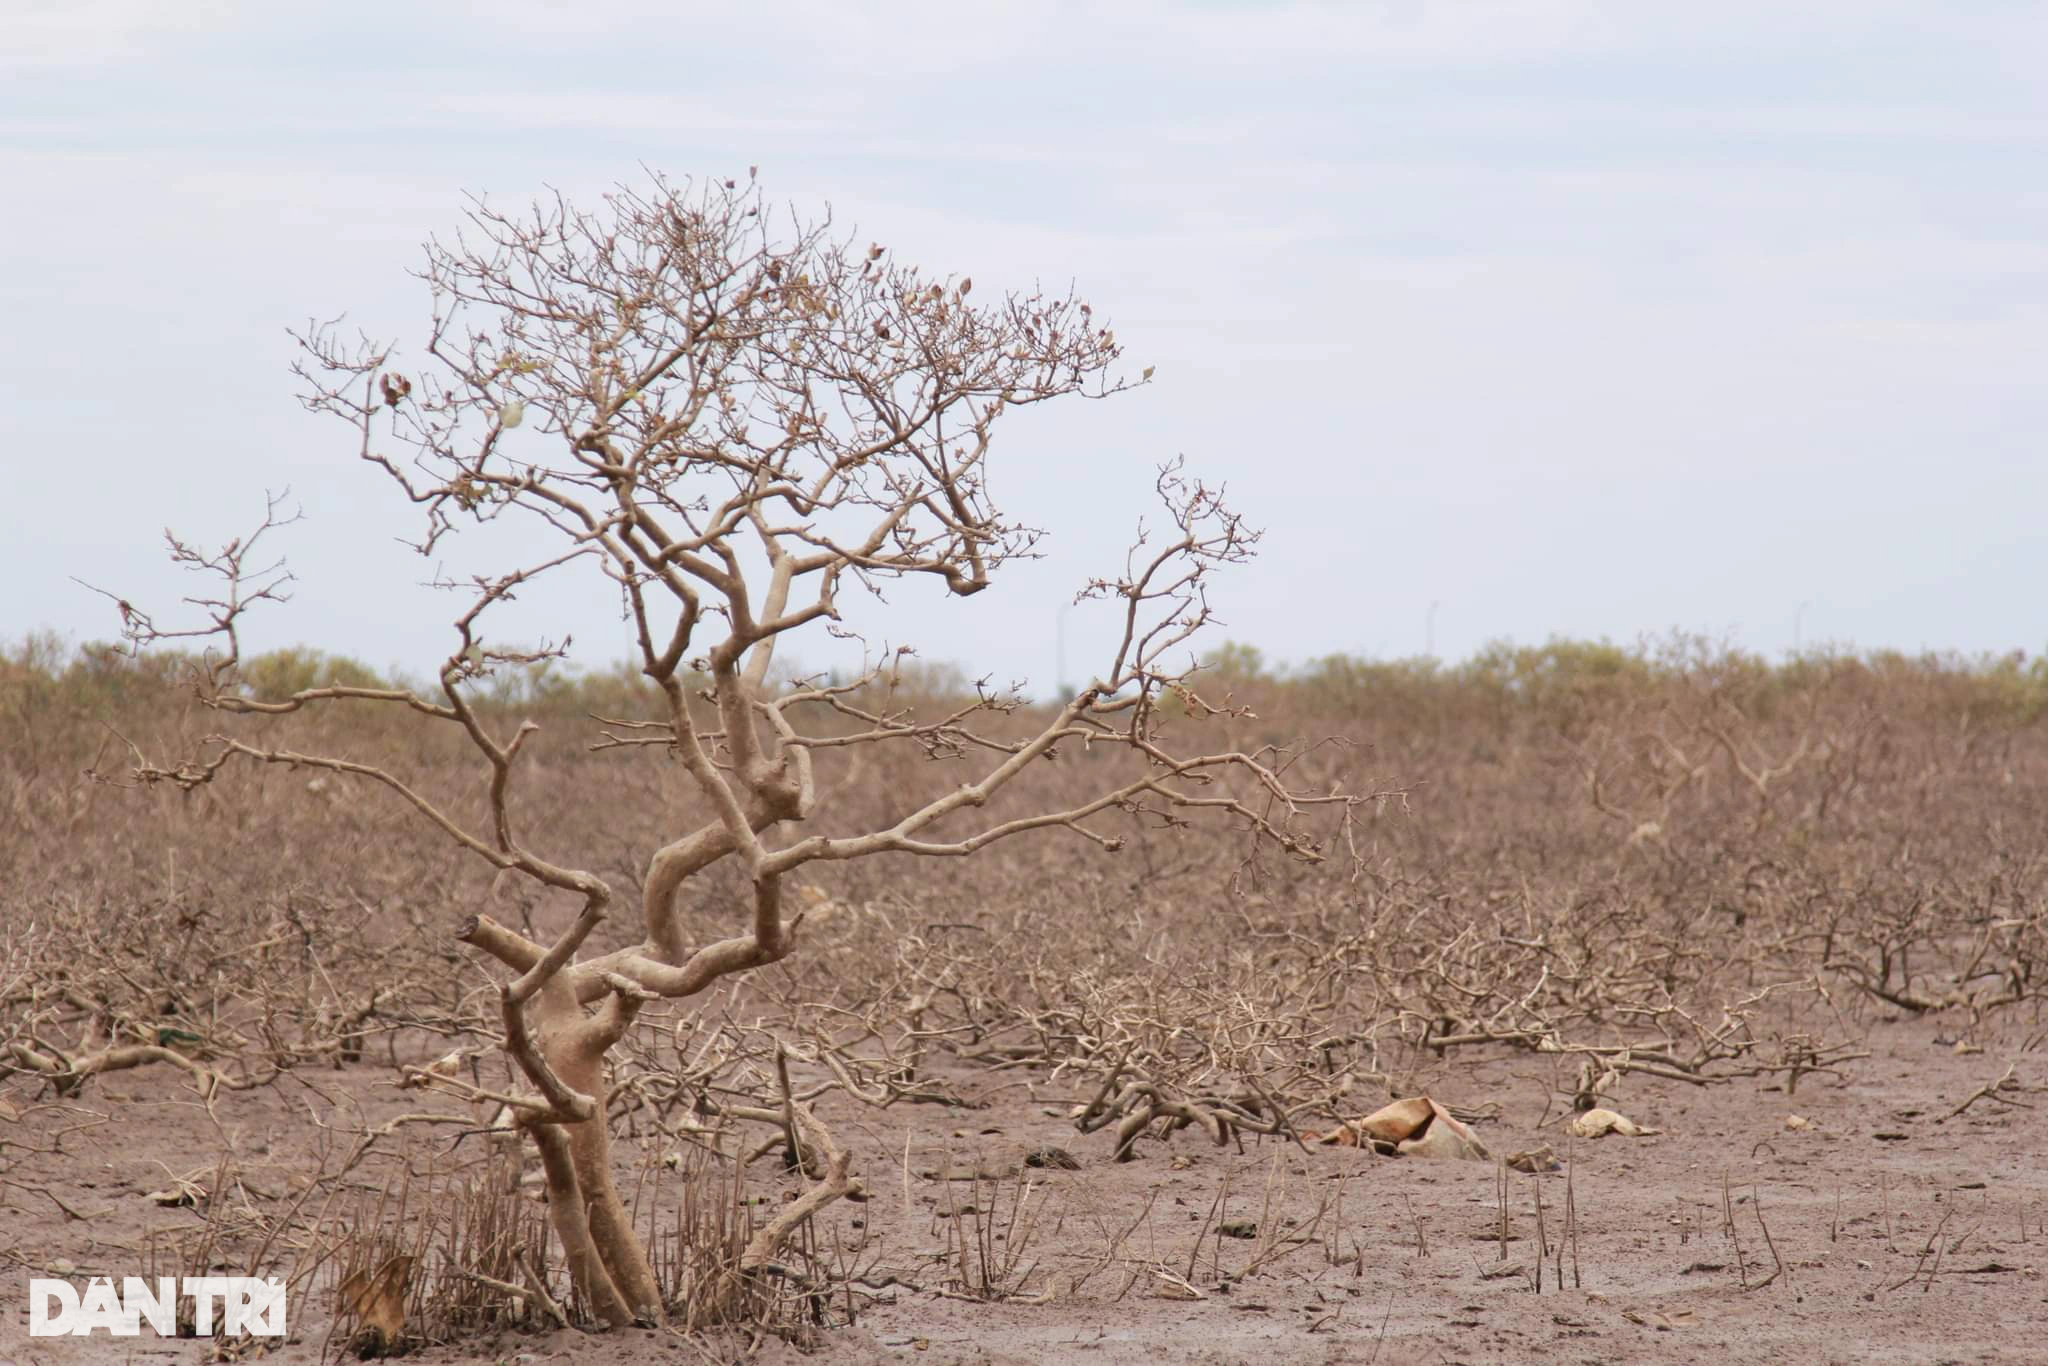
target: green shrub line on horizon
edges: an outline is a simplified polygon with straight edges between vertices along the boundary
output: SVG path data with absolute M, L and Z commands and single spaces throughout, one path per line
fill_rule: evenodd
M 1272 661 L 1257 646 L 1227 641 L 1204 658 L 1200 678 L 1210 694 L 1322 716 L 1399 715 L 1568 717 L 1608 703 L 1649 700 L 1668 690 L 1709 686 L 1766 715 L 1784 698 L 1848 686 L 1925 702 L 1978 720 L 2030 724 L 2048 713 L 2048 654 L 1977 654 L 1815 647 L 1778 660 L 1696 636 L 1677 634 L 1632 645 L 1558 637 L 1536 646 L 1494 641 L 1460 662 L 1425 656 L 1382 658 L 1336 653 L 1291 664 Z M 0 644 L 0 710 L 25 716 L 47 707 L 95 711 L 157 699 L 176 689 L 192 654 L 168 648 L 133 654 L 104 642 L 72 643 L 49 631 Z M 593 666 L 545 661 L 499 668 L 473 686 L 480 705 L 559 713 L 622 715 L 660 706 L 660 697 L 629 660 Z M 250 695 L 274 698 L 329 685 L 438 691 L 426 680 L 306 645 L 264 651 L 245 660 L 238 669 Z M 943 702 L 974 696 L 975 680 L 956 664 L 906 660 L 898 672 L 897 694 Z M 820 675 L 833 685 L 846 681 L 840 673 Z
M 1710 688 L 1764 717 L 1790 697 L 1852 687 L 1904 700 L 1912 697 L 1980 719 L 2029 724 L 2048 712 L 2048 656 L 2015 651 L 1972 655 L 1954 651 L 1859 650 L 1840 646 L 1813 647 L 1777 660 L 1700 636 L 1679 634 L 1632 645 L 1557 637 L 1537 646 L 1498 641 L 1455 663 L 1428 656 L 1376 659 L 1338 653 L 1291 665 L 1269 663 L 1259 649 L 1229 641 L 1204 661 L 1212 688 L 1221 682 L 1241 697 L 1265 697 L 1319 715 L 1353 716 L 1372 711 L 1491 711 L 1543 715 L 1576 714 L 1603 704 L 1650 700 L 1677 690 Z

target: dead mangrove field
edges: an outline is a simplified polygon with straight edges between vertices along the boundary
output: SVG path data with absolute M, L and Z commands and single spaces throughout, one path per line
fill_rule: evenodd
M 175 750 L 240 719 L 195 706 L 161 667 L 25 644 L 0 671 L 0 1359 L 323 1359 L 379 1350 L 439 1362 L 635 1360 L 1198 1361 L 2036 1360 L 2047 1307 L 2048 675 L 2038 663 L 1813 654 L 1781 664 L 1686 640 L 1644 651 L 1573 645 L 1494 651 L 1462 666 L 1334 660 L 1284 672 L 1227 649 L 1202 678 L 1209 707 L 1166 723 L 1188 750 L 1269 754 L 1295 785 L 1365 797 L 1314 858 L 1286 857 L 1259 833 L 1117 808 L 959 859 L 884 855 L 805 868 L 793 952 L 687 999 L 647 1001 L 612 1054 L 602 1090 L 616 1180 L 670 1310 L 668 1325 L 595 1331 L 541 1203 L 542 1167 L 511 1126 L 497 966 L 458 937 L 475 916 L 552 943 L 579 907 L 464 856 L 401 798 L 343 772 L 266 762 L 196 786 L 134 780 L 133 752 Z M 536 669 L 478 704 L 506 722 L 534 721 L 512 810 L 532 845 L 633 889 L 669 831 L 707 819 L 632 677 L 562 677 Z M 969 717 L 889 746 L 857 747 L 819 783 L 827 834 L 879 828 L 955 783 L 962 736 L 1034 731 L 1033 708 L 986 707 L 970 681 L 930 668 L 874 684 L 813 729 L 879 716 Z M 29 1277 L 272 1274 L 289 1282 L 290 1337 L 126 1342 L 28 1337 Z M 384 714 L 335 709 L 275 719 L 264 742 L 382 767 L 461 820 L 484 820 L 489 786 L 467 745 Z M 1102 786 L 1088 745 L 1062 743 L 975 817 L 1070 806 Z M 682 886 L 678 903 L 692 943 L 714 942 L 748 919 L 748 888 L 727 863 Z M 287 692 L 363 671 L 304 652 L 249 662 Z M 597 925 L 584 958 L 639 941 L 627 913 Z

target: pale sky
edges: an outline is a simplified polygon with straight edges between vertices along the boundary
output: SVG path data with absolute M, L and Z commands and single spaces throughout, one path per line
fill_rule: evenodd
M 1489 640 L 1703 631 L 1773 654 L 1803 641 L 1979 651 L 2048 647 L 2048 4 L 1984 1 L 1410 0 L 1347 4 L 994 4 L 360 3 L 343 6 L 152 0 L 0 0 L 0 428 L 10 472 L 0 507 L 0 639 L 48 626 L 79 640 L 113 633 L 112 613 L 74 575 L 166 610 L 186 586 L 161 558 L 161 529 L 217 543 L 244 530 L 285 484 L 307 516 L 281 540 L 299 578 L 294 603 L 256 622 L 254 645 L 307 642 L 425 673 L 449 650 L 447 598 L 419 586 L 436 569 L 395 542 L 415 524 L 339 426 L 298 410 L 285 328 L 334 313 L 404 346 L 427 321 L 419 243 L 456 223 L 465 191 L 513 204 L 553 186 L 584 202 L 648 165 L 676 177 L 759 173 L 771 195 L 867 233 L 933 273 L 971 273 L 978 291 L 1078 284 L 1155 383 L 1107 404 L 1069 402 L 1010 419 L 991 461 L 1009 509 L 1052 531 L 1048 555 L 964 604 L 907 587 L 857 618 L 871 634 L 1006 680 L 1052 681 L 1059 609 L 1086 576 L 1117 567 L 1158 463 L 1181 453 L 1267 532 L 1261 560 L 1218 583 L 1219 633 L 1291 661 L 1333 652 L 1462 657 Z M 525 603 L 593 663 L 624 653 L 613 597 Z M 1082 608 L 1066 618 L 1071 675 L 1106 643 L 1106 622 Z M 807 661 L 834 658 L 823 638 L 795 647 Z

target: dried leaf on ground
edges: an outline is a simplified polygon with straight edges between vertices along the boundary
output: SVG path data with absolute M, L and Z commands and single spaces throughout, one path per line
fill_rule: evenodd
M 415 1258 L 398 1253 L 376 1268 L 357 1271 L 343 1281 L 340 1288 L 342 1302 L 347 1314 L 358 1324 L 357 1349 L 364 1356 L 385 1354 L 399 1345 L 403 1338 L 405 1297 Z
M 1369 1140 L 1381 1151 L 1391 1150 L 1395 1155 L 1460 1160 L 1490 1161 L 1492 1155 L 1466 1125 L 1452 1116 L 1446 1108 L 1426 1095 L 1397 1100 L 1360 1119 L 1346 1121 L 1342 1127 L 1320 1137 L 1320 1143 L 1360 1147 L 1362 1140 Z
M 1029 1167 L 1062 1170 L 1078 1170 L 1081 1164 L 1069 1151 L 1056 1146 L 1045 1146 L 1033 1150 L 1025 1155 L 1024 1164 Z
M 1596 1108 L 1577 1115 L 1570 1123 L 1569 1130 L 1574 1136 L 1588 1139 L 1600 1137 L 1610 1132 L 1629 1137 L 1653 1136 L 1661 1131 L 1639 1125 L 1618 1112 L 1603 1108 Z

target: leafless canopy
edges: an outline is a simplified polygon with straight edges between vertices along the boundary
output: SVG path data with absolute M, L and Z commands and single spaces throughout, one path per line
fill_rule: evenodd
M 1015 709 L 1016 698 L 994 694 L 937 719 L 871 707 L 862 692 L 893 665 L 887 655 L 852 683 L 775 685 L 770 677 L 777 644 L 803 629 L 839 630 L 842 590 L 920 575 L 972 596 L 1040 534 L 1005 517 L 994 501 L 988 466 L 995 423 L 1011 409 L 1067 395 L 1104 396 L 1122 390 L 1115 337 L 1078 298 L 1030 293 L 976 301 L 968 278 L 933 280 L 823 222 L 781 228 L 750 181 L 620 189 L 592 212 L 556 199 L 515 215 L 476 202 L 455 242 L 430 245 L 425 273 L 435 306 L 423 357 L 401 368 L 392 349 L 317 326 L 301 336 L 306 405 L 353 428 L 362 458 L 385 472 L 422 516 L 422 552 L 465 525 L 513 516 L 538 519 L 531 562 L 475 579 L 431 691 L 337 686 L 259 697 L 237 677 L 239 619 L 280 584 L 252 555 L 265 530 L 212 556 L 173 542 L 178 556 L 226 582 L 198 633 L 220 637 L 195 681 L 200 700 L 224 714 L 259 718 L 332 702 L 395 706 L 462 729 L 487 771 L 489 828 L 469 828 L 389 769 L 268 747 L 247 726 L 229 727 L 175 767 L 136 762 L 143 780 L 204 784 L 236 758 L 326 768 L 384 785 L 478 858 L 581 898 L 582 914 L 550 944 L 475 914 L 459 933 L 510 971 L 500 990 L 505 1044 L 534 1091 L 499 1098 L 534 1140 L 549 1178 L 552 1216 L 583 1299 L 614 1323 L 664 1312 L 606 1163 L 604 1057 L 648 999 L 681 997 L 792 952 L 798 920 L 784 909 L 786 879 L 806 864 L 892 852 L 958 857 L 1028 830 L 1066 830 L 1116 850 L 1116 819 L 1216 819 L 1292 856 L 1313 860 L 1347 835 L 1354 796 L 1291 786 L 1286 752 L 1180 749 L 1169 733 L 1229 708 L 1199 696 L 1186 643 L 1208 621 L 1205 576 L 1248 555 L 1256 539 L 1211 489 L 1169 465 L 1160 475 L 1165 530 L 1141 536 L 1122 572 L 1082 591 L 1121 603 L 1123 632 L 1105 666 L 1029 735 L 974 728 L 977 712 Z M 645 752 L 676 756 L 704 803 L 651 858 L 640 891 L 644 941 L 608 955 L 577 957 L 614 900 L 613 887 L 517 829 L 508 799 L 531 722 L 507 729 L 476 704 L 473 684 L 498 670 L 564 654 L 568 641 L 508 645 L 486 631 L 486 618 L 525 584 L 593 564 L 614 584 L 645 674 L 666 698 L 665 715 L 601 743 L 657 742 Z M 882 828 L 835 828 L 814 768 L 850 746 L 905 743 L 976 762 L 975 774 Z M 1083 746 L 1127 757 L 1089 801 L 980 818 L 985 803 L 1040 761 Z M 744 933 L 691 949 L 677 920 L 676 893 L 685 880 L 728 857 L 742 864 L 753 902 Z M 137 644 L 185 633 L 164 630 L 123 600 L 124 621 Z M 839 1162 L 819 1192 L 825 1200 L 858 1188 Z

